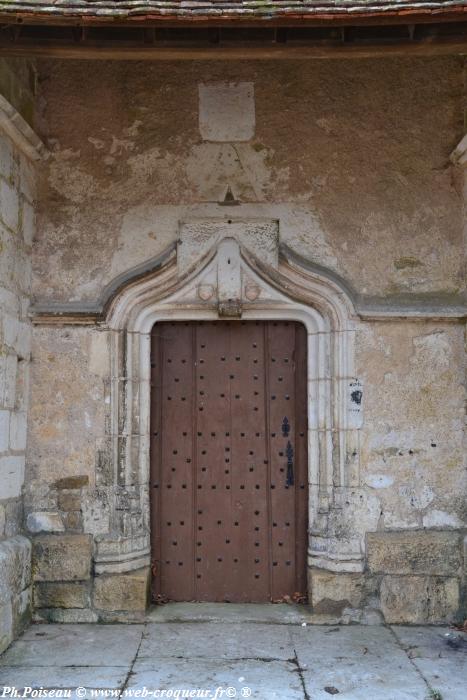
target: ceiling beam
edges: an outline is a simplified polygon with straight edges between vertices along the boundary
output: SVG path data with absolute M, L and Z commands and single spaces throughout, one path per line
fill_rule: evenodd
M 243 45 L 237 42 L 233 45 L 203 45 L 173 46 L 149 44 L 128 45 L 124 42 L 110 41 L 82 41 L 78 43 L 60 43 L 49 40 L 39 41 L 19 40 L 15 42 L 0 40 L 0 56 L 20 56 L 93 60 L 103 59 L 108 60 L 238 60 L 314 59 L 371 58 L 389 56 L 430 56 L 467 54 L 467 38 L 444 39 L 417 41 L 403 41 L 384 43 L 373 43 L 361 42 L 292 45 L 292 43 L 249 43 Z

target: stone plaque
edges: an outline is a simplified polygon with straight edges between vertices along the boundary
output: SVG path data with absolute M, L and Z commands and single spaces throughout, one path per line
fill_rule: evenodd
M 180 274 L 184 274 L 224 238 L 233 238 L 265 264 L 277 268 L 278 262 L 279 234 L 279 221 L 274 219 L 248 219 L 250 220 L 214 218 L 210 219 L 194 219 L 190 221 L 180 222 L 178 248 L 178 265 Z

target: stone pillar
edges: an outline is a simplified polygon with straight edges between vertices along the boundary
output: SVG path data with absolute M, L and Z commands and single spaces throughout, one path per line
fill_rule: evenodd
M 454 165 L 455 173 L 458 177 L 459 187 L 462 193 L 463 213 L 464 250 L 467 250 L 467 133 L 451 154 L 451 161 Z M 464 564 L 461 577 L 460 586 L 460 617 L 465 620 L 467 617 L 467 534 L 464 538 L 463 546 Z M 465 336 L 467 339 L 467 320 L 465 326 Z
M 9 62 L 2 58 L 0 62 L 0 125 L 0 654 L 29 622 L 31 603 L 31 544 L 22 534 L 22 494 L 25 466 L 31 332 L 28 315 L 31 275 L 31 250 L 34 233 L 34 173 L 31 160 L 39 158 L 42 145 L 18 110 L 31 115 L 33 104 L 34 72 L 30 64 L 24 61 Z

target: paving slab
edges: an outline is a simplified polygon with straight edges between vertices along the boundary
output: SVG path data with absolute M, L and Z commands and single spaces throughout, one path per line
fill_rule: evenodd
M 429 688 L 400 646 L 390 630 L 384 627 L 350 626 L 330 627 L 326 628 L 309 626 L 305 628 L 295 628 L 291 630 L 295 650 L 301 667 L 306 689 L 312 700 L 328 700 L 331 694 L 350 700 L 426 700 Z
M 143 631 L 143 625 L 127 625 L 65 624 L 37 624 L 30 627 L 23 636 L 10 647 L 0 659 L 0 666 L 45 666 L 49 667 L 60 666 L 128 666 L 133 660 L 140 643 Z
M 442 700 L 465 700 L 467 696 L 467 634 L 447 627 L 423 627 L 393 626 L 392 629 L 412 662 L 427 680 L 433 690 L 438 690 L 442 696 Z
M 246 659 L 287 660 L 294 656 L 290 628 L 279 625 L 245 623 L 241 624 L 235 623 L 224 625 L 213 623 L 167 623 L 163 625 L 147 624 L 137 659 L 158 659 L 170 657 L 225 659 Z
M 260 622 L 259 611 L 247 611 L 247 621 L 239 622 L 239 609 L 224 623 L 225 610 L 213 611 L 216 622 L 206 622 L 206 617 L 185 622 L 147 623 L 143 625 L 48 624 L 33 625 L 0 659 L 0 698 L 3 686 L 54 689 L 70 689 L 72 700 L 93 698 L 91 689 L 121 690 L 206 690 L 214 697 L 217 687 L 224 691 L 216 697 L 250 697 L 262 700 L 326 700 L 334 694 L 345 700 L 429 700 L 440 697 L 444 700 L 466 700 L 467 658 L 467 635 L 448 628 L 392 626 L 319 626 L 302 623 L 300 617 L 289 616 L 289 607 L 274 614 L 286 614 L 287 621 L 273 622 L 269 616 L 272 606 L 266 606 Z M 78 686 L 89 689 L 86 695 L 75 693 Z M 204 615 L 199 605 L 189 615 Z
M 0 667 L 0 690 L 4 687 L 15 687 L 21 695 L 25 687 L 36 689 L 40 688 L 69 689 L 73 691 L 72 697 L 76 697 L 76 687 L 87 688 L 87 695 L 81 694 L 80 700 L 91 696 L 91 689 L 118 689 L 123 687 L 130 669 L 122 667 L 62 667 L 58 666 L 54 668 L 48 667 L 14 667 Z
M 210 690 L 213 698 L 216 689 L 220 688 L 225 692 L 217 697 L 253 698 L 263 700 L 304 700 L 303 686 L 296 665 L 288 662 L 274 661 L 267 662 L 254 660 L 238 661 L 224 660 L 221 664 L 218 660 L 200 659 L 166 659 L 160 666 L 155 659 L 152 663 L 143 660 L 136 662 L 128 684 L 128 689 L 144 689 L 142 688 L 165 690 Z

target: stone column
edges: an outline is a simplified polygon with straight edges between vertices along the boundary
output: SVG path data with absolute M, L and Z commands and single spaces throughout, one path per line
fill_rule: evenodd
M 6 59 L 0 59 L 0 120 L 0 654 L 29 622 L 31 605 L 31 543 L 22 533 L 23 505 L 22 491 L 24 482 L 31 334 L 28 310 L 30 299 L 31 267 L 31 250 L 34 233 L 34 174 L 32 160 L 40 158 L 44 147 L 14 105 L 16 95 L 23 94 L 32 110 L 34 95 L 31 86 L 36 78 L 31 64 L 25 61 L 11 65 Z

